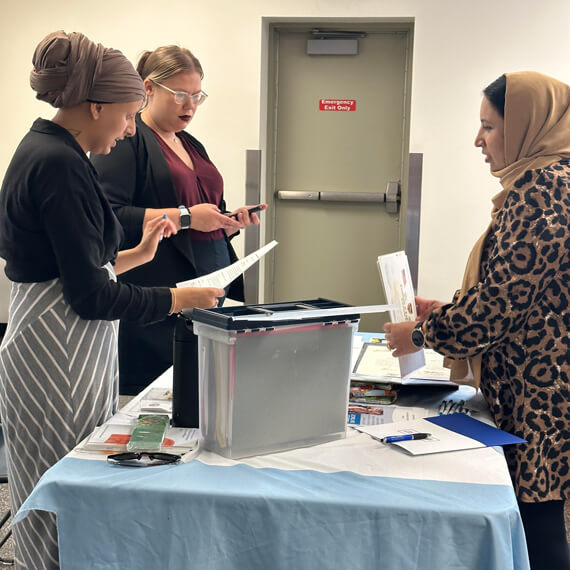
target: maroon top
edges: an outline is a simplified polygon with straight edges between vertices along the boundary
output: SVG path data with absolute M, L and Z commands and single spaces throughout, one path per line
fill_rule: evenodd
M 192 206 L 203 203 L 210 203 L 218 206 L 223 196 L 223 178 L 213 163 L 205 158 L 189 143 L 181 137 L 177 137 L 190 156 L 194 165 L 194 170 L 190 169 L 156 132 L 152 131 L 161 148 L 169 168 L 178 200 L 180 205 Z M 224 231 L 220 229 L 209 232 L 203 232 L 190 229 L 189 236 L 191 240 L 202 241 L 211 241 L 224 238 Z

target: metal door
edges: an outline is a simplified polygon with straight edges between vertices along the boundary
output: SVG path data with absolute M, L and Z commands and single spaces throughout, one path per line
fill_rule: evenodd
M 311 299 L 319 296 L 356 305 L 384 303 L 384 297 L 376 264 L 377 255 L 403 249 L 405 242 L 405 232 L 399 199 L 405 192 L 406 181 L 404 175 L 407 157 L 407 118 L 409 106 L 407 91 L 410 30 L 366 30 L 358 40 L 357 55 L 334 55 L 335 46 L 321 48 L 311 29 L 275 29 L 274 44 L 274 91 L 270 95 L 275 103 L 268 168 L 270 199 L 274 216 L 269 237 L 280 242 L 266 265 L 266 299 L 273 301 Z M 379 330 L 387 315 L 373 315 L 362 318 L 361 330 Z M 317 50 L 328 52 L 322 55 L 308 55 L 308 41 L 312 41 Z

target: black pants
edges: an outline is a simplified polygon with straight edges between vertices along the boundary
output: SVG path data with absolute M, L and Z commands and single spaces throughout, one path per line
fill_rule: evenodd
M 519 507 L 524 527 L 529 555 L 531 570 L 570 570 L 570 549 L 567 541 L 564 517 L 564 501 L 549 501 L 537 503 L 526 503 L 519 501 Z

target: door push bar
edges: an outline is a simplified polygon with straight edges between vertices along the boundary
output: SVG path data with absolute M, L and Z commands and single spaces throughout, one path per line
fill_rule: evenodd
M 280 190 L 276 192 L 277 198 L 281 200 L 323 201 L 361 203 L 385 203 L 387 212 L 395 215 L 398 211 L 398 207 L 401 202 L 401 195 L 399 182 L 388 182 L 385 193 L 351 192 L 301 191 L 290 191 Z

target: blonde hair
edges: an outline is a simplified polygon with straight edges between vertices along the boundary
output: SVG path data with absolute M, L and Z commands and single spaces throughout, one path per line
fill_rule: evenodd
M 140 58 L 137 65 L 137 71 L 143 80 L 148 79 L 152 81 L 161 82 L 175 75 L 180 72 L 198 72 L 202 80 L 204 76 L 202 67 L 199 61 L 188 49 L 173 45 L 159 47 L 152 52 L 148 51 L 144 52 Z

